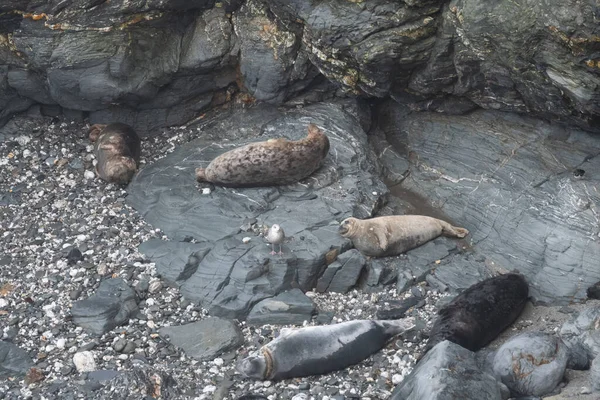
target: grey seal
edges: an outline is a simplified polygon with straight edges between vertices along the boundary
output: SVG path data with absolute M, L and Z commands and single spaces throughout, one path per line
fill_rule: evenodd
M 309 176 L 319 168 L 329 151 L 330 144 L 326 135 L 314 124 L 309 124 L 307 137 L 297 141 L 290 141 L 284 138 L 270 139 L 266 141 L 253 143 L 231 150 L 213 159 L 207 167 L 196 169 L 196 179 L 201 182 L 209 182 L 223 186 L 240 187 L 273 186 L 291 184 Z
M 392 216 L 385 216 L 362 220 L 351 217 L 342 221 L 338 231 L 342 236 L 350 239 L 356 249 L 365 255 L 375 257 L 395 256 L 417 247 L 443 234 L 445 236 L 462 238 L 470 233 L 466 229 L 453 226 L 446 222 L 432 217 L 417 215 L 396 215 Z
M 95 124 L 90 127 L 89 138 L 92 142 L 95 142 L 94 151 L 97 160 L 96 171 L 101 178 L 109 182 L 117 184 L 127 184 L 133 177 L 137 169 L 140 157 L 141 149 L 141 142 L 139 137 L 131 126 L 121 123 L 106 124 Z
M 528 296 L 528 285 L 523 276 L 517 273 L 509 273 L 484 280 L 466 289 L 448 304 L 440 310 L 431 330 L 428 342 L 424 350 L 423 355 L 441 341 L 448 340 L 472 351 L 477 351 L 493 340 L 518 317 L 525 306 Z
M 264 380 L 279 380 L 289 378 L 323 374 L 357 364 L 382 348 L 395 336 L 415 326 L 412 317 L 399 320 L 356 320 L 331 325 L 306 327 L 297 329 L 282 329 L 278 337 L 263 347 L 256 353 L 241 360 L 237 366 L 238 371 L 248 378 Z

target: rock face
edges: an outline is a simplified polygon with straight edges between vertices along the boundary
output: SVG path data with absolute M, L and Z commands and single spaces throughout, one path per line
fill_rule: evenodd
M 450 399 L 482 399 L 497 400 L 508 399 L 507 389 L 491 375 L 483 371 L 477 366 L 474 353 L 458 345 L 448 341 L 444 341 L 439 343 L 417 364 L 413 370 L 394 390 L 389 400 L 406 400 L 429 399 L 435 400 Z
M 263 135 L 260 139 L 283 136 L 295 140 L 305 136 L 307 122 L 313 122 L 323 128 L 329 139 L 331 148 L 322 168 L 301 183 L 279 187 L 238 189 L 209 185 L 210 194 L 202 194 L 194 180 L 195 167 L 204 167 L 217 155 L 246 141 L 216 143 L 210 139 L 199 139 L 183 146 L 173 153 L 140 171 L 129 186 L 127 200 L 149 223 L 160 228 L 174 241 L 194 239 L 204 244 L 155 241 L 139 248 L 157 261 L 157 268 L 172 281 L 180 285 L 185 297 L 201 304 L 213 315 L 237 318 L 245 317 L 255 303 L 295 286 L 305 291 L 313 288 L 326 266 L 326 256 L 331 250 L 342 254 L 351 244 L 336 233 L 339 220 L 351 215 L 369 217 L 380 207 L 388 188 L 374 175 L 377 165 L 367 147 L 367 137 L 360 124 L 369 121 L 360 117 L 363 109 L 354 101 L 322 104 L 286 113 L 264 106 L 222 115 L 201 128 L 222 140 L 243 133 L 249 136 Z M 271 256 L 265 238 L 252 232 L 239 233 L 246 220 L 257 220 L 255 226 L 259 231 L 263 225 L 279 224 L 286 233 L 287 241 L 283 244 L 284 256 Z M 357 279 L 365 260 L 357 257 L 356 268 L 336 276 L 334 288 L 346 291 Z
M 484 0 L 453 0 L 446 4 L 427 0 L 350 2 L 298 0 L 152 1 L 137 0 L 104 2 L 58 1 L 23 1 L 0 4 L 0 123 L 5 123 L 12 113 L 27 109 L 32 103 L 44 104 L 46 111 L 89 112 L 92 122 L 126 122 L 142 133 L 155 127 L 180 124 L 198 115 L 203 109 L 227 101 L 237 89 L 245 89 L 257 100 L 279 104 L 323 76 L 346 92 L 371 97 L 390 95 L 414 108 L 461 113 L 479 107 L 526 113 L 573 122 L 588 128 L 598 128 L 600 99 L 596 89 L 600 85 L 599 62 L 596 46 L 598 5 L 592 0 L 510 3 L 491 3 Z
M 542 396 L 551 392 L 562 380 L 567 364 L 568 355 L 567 348 L 558 337 L 541 332 L 527 332 L 511 338 L 498 349 L 493 359 L 493 370 L 496 377 L 500 380 L 510 389 L 513 396 Z
M 537 301 L 562 304 L 586 298 L 586 290 L 600 279 L 596 261 L 600 256 L 600 243 L 598 239 L 597 206 L 600 202 L 599 178 L 593 173 L 576 180 L 572 170 L 577 168 L 595 172 L 600 166 L 600 143 L 595 136 L 576 130 L 569 130 L 539 121 L 510 114 L 479 111 L 463 117 L 445 115 L 437 113 L 410 113 L 390 101 L 378 111 L 378 125 L 381 133 L 410 164 L 384 164 L 388 178 L 406 176 L 402 183 L 389 189 L 405 201 L 409 213 L 443 214 L 451 221 L 457 221 L 470 232 L 466 247 L 477 250 L 470 256 L 456 255 L 442 247 L 442 241 L 424 246 L 409 253 L 408 261 L 404 263 L 413 277 L 425 276 L 429 283 L 442 289 L 465 286 L 458 277 L 487 275 L 492 271 L 511 271 L 516 269 L 524 274 L 530 286 L 530 295 Z M 399 289 L 409 284 L 400 268 L 398 279 Z M 422 253 L 422 260 L 410 260 Z M 436 257 L 441 263 L 435 264 Z
M 87 299 L 75 302 L 72 308 L 72 312 L 74 323 L 82 327 L 97 335 L 101 335 L 116 327 L 128 321 L 131 315 L 138 310 L 135 294 L 134 290 L 128 286 L 124 280 L 119 278 L 103 280 L 99 287 L 95 293 Z

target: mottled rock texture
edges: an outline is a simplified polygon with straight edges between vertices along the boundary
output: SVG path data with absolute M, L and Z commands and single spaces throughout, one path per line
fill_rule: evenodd
M 427 0 L 395 1 L 227 0 L 219 2 L 208 0 L 124 0 L 106 1 L 66 0 L 26 1 L 2 1 L 0 13 L 0 123 L 4 123 L 13 113 L 25 110 L 33 104 L 58 105 L 66 112 L 77 110 L 88 112 L 93 122 L 119 121 L 131 124 L 139 131 L 182 123 L 201 114 L 205 108 L 227 101 L 235 90 L 247 91 L 254 99 L 279 104 L 320 78 L 326 78 L 347 93 L 375 98 L 390 96 L 415 108 L 460 113 L 479 107 L 524 113 L 571 122 L 587 128 L 598 128 L 600 117 L 600 57 L 598 51 L 600 8 L 595 0 L 502 2 L 479 0 L 454 0 L 447 2 Z

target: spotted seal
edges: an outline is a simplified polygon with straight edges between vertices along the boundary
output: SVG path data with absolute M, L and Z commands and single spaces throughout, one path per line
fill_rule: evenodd
M 289 378 L 323 374 L 357 364 L 382 348 L 395 336 L 414 327 L 414 321 L 411 317 L 399 320 L 356 320 L 331 325 L 306 327 L 297 329 L 282 329 L 278 337 L 263 347 L 256 353 L 245 358 L 238 363 L 237 368 L 245 377 L 263 380 L 279 380 Z
M 484 280 L 466 289 L 448 304 L 438 311 L 438 315 L 431 330 L 423 355 L 438 343 L 447 340 L 455 343 L 471 351 L 477 351 L 493 340 L 518 317 L 525 306 L 528 296 L 528 285 L 524 277 L 517 273 L 508 273 Z
M 140 157 L 141 147 L 140 139 L 131 126 L 121 123 L 114 123 L 110 124 L 95 124 L 90 127 L 89 138 L 92 142 L 95 142 L 94 151 L 97 160 L 96 171 L 101 178 L 109 182 L 119 184 L 126 184 L 132 179 L 137 169 Z
M 309 124 L 307 137 L 297 141 L 290 141 L 284 138 L 270 139 L 266 141 L 251 143 L 227 152 L 213 159 L 207 167 L 196 169 L 196 179 L 201 182 L 211 182 L 222 186 L 239 187 L 273 186 L 291 184 L 309 176 L 320 167 L 329 150 L 329 141 L 326 135 L 314 124 Z
M 398 215 L 394 216 L 385 216 L 362 220 L 353 217 L 343 220 L 340 225 L 338 231 L 342 236 L 351 239 L 355 248 L 365 255 L 375 257 L 381 257 L 398 255 L 423 244 L 443 234 L 444 236 L 463 238 L 469 233 L 466 229 L 453 226 L 446 222 L 432 217 L 416 215 Z

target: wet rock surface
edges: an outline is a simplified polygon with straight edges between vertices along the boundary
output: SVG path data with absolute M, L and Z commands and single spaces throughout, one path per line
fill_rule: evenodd
M 600 273 L 594 266 L 600 252 L 598 233 L 599 177 L 592 173 L 579 180 L 574 177 L 573 170 L 579 168 L 590 171 L 597 171 L 600 161 L 600 143 L 594 135 L 511 114 L 479 111 L 463 118 L 430 113 L 411 113 L 389 101 L 378 112 L 378 127 L 396 150 L 411 162 L 407 170 L 403 164 L 397 171 L 394 165 L 384 165 L 388 170 L 407 177 L 400 185 L 392 186 L 390 190 L 401 197 L 407 213 L 445 214 L 450 221 L 457 221 L 471 232 L 464 247 L 474 249 L 476 253 L 470 257 L 457 257 L 452 250 L 440 249 L 437 258 L 441 260 L 439 267 L 433 263 L 432 247 L 440 247 L 438 242 L 421 247 L 425 259 L 410 267 L 413 276 L 423 275 L 434 269 L 426 278 L 429 283 L 442 289 L 462 286 L 457 276 L 485 277 L 492 271 L 509 271 L 516 269 L 525 275 L 529 283 L 531 296 L 537 301 L 562 304 L 586 298 L 586 290 L 600 279 Z M 399 273 L 399 286 L 404 286 L 403 275 Z
M 171 267 L 177 261 L 178 268 L 164 274 L 181 278 L 181 289 L 186 297 L 208 309 L 211 315 L 243 319 L 254 304 L 267 297 L 271 297 L 295 285 L 304 290 L 312 289 L 326 267 L 326 255 L 334 249 L 339 253 L 348 249 L 350 243 L 336 233 L 339 220 L 351 215 L 368 217 L 377 210 L 387 189 L 375 175 L 377 165 L 366 147 L 367 137 L 360 124 L 363 110 L 358 102 L 351 101 L 337 104 L 321 104 L 283 113 L 265 106 L 243 111 L 235 118 L 221 117 L 202 127 L 223 138 L 230 132 L 244 132 L 255 140 L 264 140 L 271 137 L 285 137 L 295 140 L 306 135 L 306 123 L 312 122 L 323 128 L 329 139 L 331 148 L 322 168 L 300 183 L 286 186 L 259 188 L 227 188 L 211 185 L 206 195 L 194 181 L 194 168 L 206 166 L 213 158 L 227 150 L 247 143 L 242 141 L 216 143 L 208 140 L 194 141 L 140 172 L 128 187 L 128 201 L 146 220 L 166 233 L 174 241 L 193 240 L 211 245 L 210 251 L 198 250 L 203 245 L 189 244 L 158 244 L 162 250 L 152 250 L 153 244 L 144 247 L 168 262 Z M 284 230 L 288 239 L 283 243 L 283 255 L 270 255 L 264 237 L 239 231 L 247 219 L 257 220 L 256 227 L 260 234 L 263 225 L 279 224 Z M 334 273 L 326 286 L 331 290 L 346 291 L 357 282 L 365 257 L 352 257 L 350 252 L 347 257 L 356 261 L 339 263 L 340 272 Z M 183 259 L 189 267 L 181 266 Z

